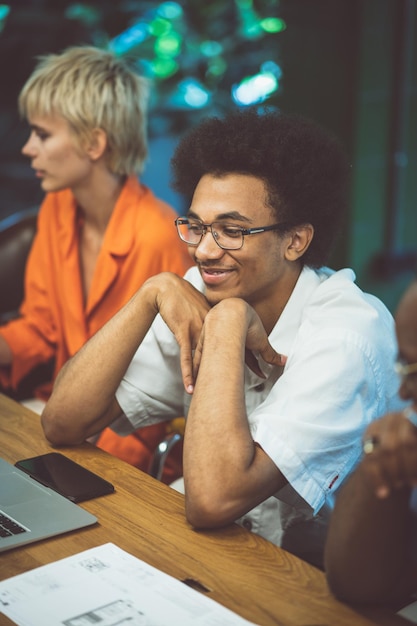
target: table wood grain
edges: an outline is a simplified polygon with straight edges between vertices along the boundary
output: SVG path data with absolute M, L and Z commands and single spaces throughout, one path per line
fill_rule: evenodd
M 121 548 L 181 581 L 187 581 L 200 587 L 206 595 L 247 619 L 262 626 L 364 626 L 375 623 L 391 626 L 410 623 L 381 611 L 375 611 L 369 618 L 334 599 L 328 589 L 324 573 L 258 536 L 236 525 L 231 525 L 221 530 L 195 531 L 185 520 L 183 495 L 135 468 L 85 442 L 80 446 L 60 448 L 62 453 L 113 483 L 116 493 L 85 502 L 80 505 L 96 516 L 100 522 L 92 527 L 11 550 L 0 555 L 0 580 L 108 542 L 113 542 Z M 52 448 L 45 439 L 40 424 L 39 416 L 0 393 L 0 455 L 13 464 L 20 459 L 50 452 Z M 0 625 L 12 623 L 0 613 Z

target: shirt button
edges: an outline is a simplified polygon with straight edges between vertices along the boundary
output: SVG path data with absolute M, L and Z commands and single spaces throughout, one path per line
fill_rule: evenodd
M 265 388 L 265 384 L 263 383 L 259 383 L 261 384 L 256 385 L 254 388 L 255 391 L 259 392 L 264 391 Z
M 242 526 L 246 529 L 250 531 L 252 530 L 252 523 L 249 518 L 245 518 L 242 523 Z

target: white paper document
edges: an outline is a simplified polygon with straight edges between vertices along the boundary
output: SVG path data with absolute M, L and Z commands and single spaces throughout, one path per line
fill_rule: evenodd
M 140 560 L 111 543 L 108 543 L 0 582 L 0 611 L 20 626 L 177 626 L 248 626 L 253 624 L 181 582 Z

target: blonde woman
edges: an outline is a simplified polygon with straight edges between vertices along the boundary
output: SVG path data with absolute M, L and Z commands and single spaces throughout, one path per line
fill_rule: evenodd
M 35 390 L 35 396 L 44 402 L 49 396 L 53 381 L 63 365 L 133 294 L 148 277 L 163 271 L 170 271 L 182 276 L 191 263 L 185 244 L 178 240 L 174 224 L 175 211 L 138 180 L 147 156 L 146 111 L 149 90 L 147 81 L 138 75 L 123 61 L 108 51 L 83 46 L 69 48 L 61 54 L 47 55 L 41 59 L 19 95 L 19 110 L 30 124 L 30 135 L 21 152 L 29 158 L 46 196 L 39 210 L 37 234 L 27 262 L 24 300 L 20 309 L 20 317 L 0 328 L 0 381 L 4 390 L 13 390 L 37 365 L 54 360 L 53 380 Z M 136 436 L 121 439 L 108 433 L 106 449 L 146 470 L 152 448 L 164 431 L 160 425 L 141 430 Z M 147 432 L 152 443 L 147 447 Z

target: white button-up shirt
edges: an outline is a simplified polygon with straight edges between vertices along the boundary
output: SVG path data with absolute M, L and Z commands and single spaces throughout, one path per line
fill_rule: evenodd
M 276 351 L 288 357 L 284 369 L 260 363 L 267 380 L 261 379 L 246 367 L 245 386 L 246 409 L 253 438 L 264 450 L 287 479 L 288 484 L 275 495 L 239 520 L 246 527 L 313 562 L 319 563 L 333 494 L 356 464 L 361 454 L 361 436 L 368 423 L 388 411 L 402 408 L 397 396 L 398 380 L 392 369 L 397 349 L 392 315 L 378 299 L 361 291 L 354 283 L 355 276 L 352 270 L 346 269 L 335 272 L 326 268 L 316 270 L 304 267 L 291 296 L 269 337 L 270 342 Z M 148 334 L 136 353 L 117 392 L 117 399 L 126 416 L 116 421 L 112 427 L 121 434 L 151 423 L 187 414 L 191 397 L 185 393 L 182 382 L 178 346 L 174 337 L 158 315 Z M 197 268 L 190 268 L 185 277 L 200 290 L 205 289 Z

